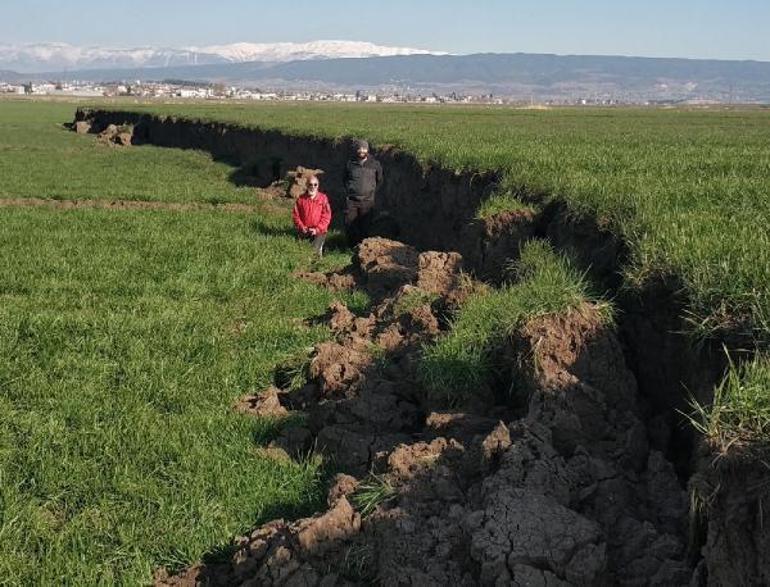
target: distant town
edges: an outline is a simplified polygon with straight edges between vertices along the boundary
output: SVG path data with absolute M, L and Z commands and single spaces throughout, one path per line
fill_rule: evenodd
M 496 96 L 492 94 L 464 94 L 453 91 L 446 94 L 391 91 L 359 91 L 347 93 L 317 90 L 302 91 L 278 90 L 272 91 L 263 89 L 200 83 L 177 80 L 169 80 L 161 82 L 147 82 L 138 80 L 132 83 L 54 82 L 9 83 L 0 81 L 0 95 L 82 97 L 133 97 L 145 99 L 190 99 L 276 101 L 313 101 L 359 103 L 468 104 L 507 105 L 582 105 L 603 106 L 626 105 L 650 105 L 672 103 L 703 104 L 718 104 L 722 102 L 710 100 L 654 100 L 624 99 L 590 96 L 577 96 L 568 98 L 546 99 L 525 98 L 520 96 Z

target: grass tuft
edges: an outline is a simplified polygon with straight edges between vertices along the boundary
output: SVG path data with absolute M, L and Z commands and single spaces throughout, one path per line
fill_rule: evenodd
M 439 297 L 436 293 L 427 292 L 421 289 L 414 287 L 400 296 L 394 304 L 392 309 L 394 316 L 399 316 L 410 312 L 424 305 L 432 305 Z
M 482 202 L 476 212 L 476 218 L 479 220 L 484 220 L 505 212 L 519 212 L 534 213 L 535 209 L 532 205 L 523 202 L 511 192 L 503 192 L 494 194 L 489 198 Z
M 494 363 L 494 351 L 500 348 L 513 331 L 528 319 L 541 315 L 562 312 L 579 306 L 592 298 L 583 275 L 574 268 L 568 259 L 555 253 L 547 242 L 533 239 L 523 246 L 519 260 L 512 268 L 516 281 L 499 289 L 472 295 L 460 310 L 453 322 L 450 333 L 424 349 L 419 371 L 421 379 L 431 394 L 451 402 L 460 401 L 484 387 L 497 367 Z M 602 302 L 599 306 L 608 321 L 612 318 L 609 304 Z
M 750 360 L 737 366 L 733 365 L 721 383 L 715 388 L 713 401 L 710 406 L 704 405 L 693 399 L 691 403 L 692 413 L 687 416 L 695 428 L 702 433 L 711 447 L 720 455 L 737 455 L 757 453 L 766 453 L 770 448 L 770 357 L 766 354 L 759 354 Z
M 374 512 L 378 506 L 393 500 L 397 496 L 396 491 L 392 484 L 383 476 L 373 474 L 361 482 L 351 497 L 351 504 L 358 510 L 362 517 L 366 518 Z

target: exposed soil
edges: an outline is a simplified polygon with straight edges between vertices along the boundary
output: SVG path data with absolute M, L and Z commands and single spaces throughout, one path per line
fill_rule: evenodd
M 305 387 L 297 391 L 268 390 L 262 398 L 245 401 L 249 412 L 268 415 L 299 409 L 307 414 L 306 428 L 289 428 L 271 447 L 302 455 L 313 445 L 327 455 L 341 472 L 329 493 L 328 509 L 309 519 L 271 522 L 236 540 L 236 551 L 228 563 L 198 564 L 175 577 L 158 575 L 158 585 L 348 585 L 375 582 L 382 585 L 615 584 L 685 585 L 693 574 L 686 557 L 687 499 L 671 466 L 660 452 L 650 449 L 645 427 L 638 415 L 636 380 L 626 366 L 616 335 L 602 323 L 596 310 L 588 305 L 566 315 L 542 317 L 531 321 L 510 338 L 507 352 L 518 399 L 529 406 L 517 417 L 510 403 L 466 406 L 450 410 L 432 400 L 418 382 L 415 363 L 420 346 L 440 335 L 440 319 L 428 303 L 399 312 L 399 301 L 418 290 L 447 297 L 459 288 L 462 259 L 458 254 L 419 252 L 405 244 L 374 237 L 361 244 L 353 264 L 356 283 L 380 300 L 368 316 L 356 316 L 337 301 L 325 317 L 336 338 L 315 348 Z M 370 512 L 360 513 L 361 486 L 390 487 L 387 497 Z
M 91 123 L 87 121 L 78 121 L 73 124 L 72 129 L 78 134 L 88 134 L 91 129 Z
M 287 182 L 286 197 L 292 199 L 296 199 L 308 191 L 308 182 L 312 177 L 321 178 L 325 172 L 321 169 L 309 169 L 299 165 L 296 169 L 287 172 L 286 177 Z
M 729 456 L 714 461 L 713 453 L 701 447 L 701 458 L 705 461 L 689 482 L 694 504 L 692 534 L 702 533 L 706 556 L 700 561 L 696 577 L 712 585 L 770 585 L 770 525 L 767 518 L 770 507 L 770 463 L 764 458 Z
M 98 133 L 98 139 L 100 142 L 110 146 L 118 146 L 127 147 L 132 145 L 134 130 L 133 125 L 123 125 L 119 126 L 114 124 L 109 124 L 105 129 Z M 86 129 L 84 126 L 78 127 L 79 122 L 76 122 L 73 129 L 80 134 L 93 131 L 91 125 Z

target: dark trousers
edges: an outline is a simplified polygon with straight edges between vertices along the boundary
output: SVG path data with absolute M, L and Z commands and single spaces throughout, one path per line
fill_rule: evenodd
M 319 256 L 323 256 L 323 249 L 327 235 L 325 234 L 319 234 L 315 236 L 308 234 L 298 234 L 298 239 L 303 240 L 312 240 L 312 244 L 314 252 Z
M 371 220 L 374 214 L 374 199 L 366 200 L 356 200 L 348 198 L 346 202 L 346 207 L 344 217 L 346 235 L 349 243 L 352 246 L 359 244 L 362 240 L 368 236 L 371 224 Z

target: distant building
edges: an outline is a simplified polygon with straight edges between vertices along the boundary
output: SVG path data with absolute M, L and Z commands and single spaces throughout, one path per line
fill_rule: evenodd
M 24 85 L 8 84 L 0 84 L 0 93 L 22 95 L 26 94 Z

